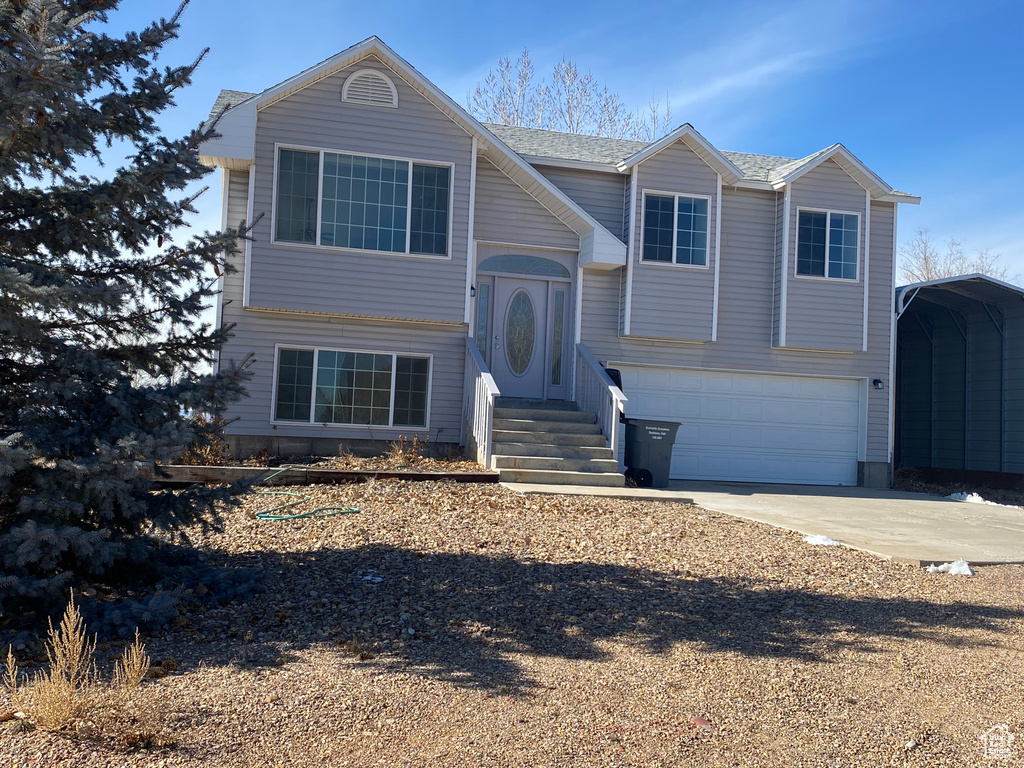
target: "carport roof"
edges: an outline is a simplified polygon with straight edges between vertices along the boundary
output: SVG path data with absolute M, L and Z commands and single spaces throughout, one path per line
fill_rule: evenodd
M 896 288 L 897 310 L 900 314 L 923 289 L 930 298 L 939 298 L 945 293 L 967 298 L 989 304 L 998 304 L 1016 296 L 1024 297 L 1024 288 L 981 274 L 976 273 L 967 275 L 943 278 L 911 284 Z

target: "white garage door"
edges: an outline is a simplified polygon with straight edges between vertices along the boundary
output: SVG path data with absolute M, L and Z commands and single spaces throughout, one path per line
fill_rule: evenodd
M 844 485 L 856 485 L 862 382 L 857 380 L 725 372 L 610 364 L 621 371 L 629 416 L 680 422 L 673 453 L 671 478 L 682 479 Z

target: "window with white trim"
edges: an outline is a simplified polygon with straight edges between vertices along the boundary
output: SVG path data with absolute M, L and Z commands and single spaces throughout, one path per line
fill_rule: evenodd
M 278 154 L 275 241 L 395 253 L 446 256 L 448 252 L 448 229 L 451 170 L 449 166 L 332 152 L 280 148 Z
M 430 357 L 340 350 L 280 348 L 278 355 L 274 420 L 316 424 L 364 425 L 425 427 L 429 381 Z
M 673 196 L 654 194 L 644 194 L 644 218 L 642 256 L 642 261 L 679 264 L 706 267 L 708 263 L 709 219 L 709 198 L 680 195 Z
M 800 210 L 798 214 L 797 275 L 837 279 L 856 280 L 858 276 L 859 230 L 859 214 L 824 211 Z

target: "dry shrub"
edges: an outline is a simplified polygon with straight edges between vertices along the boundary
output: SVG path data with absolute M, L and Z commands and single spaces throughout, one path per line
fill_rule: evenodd
M 421 441 L 418 435 L 414 435 L 411 441 L 402 434 L 397 441 L 392 442 L 386 456 L 389 462 L 396 466 L 415 466 L 423 461 L 424 455 L 430 441 Z
M 48 670 L 37 672 L 23 692 L 27 713 L 34 724 L 45 730 L 59 730 L 94 707 L 97 701 L 98 683 L 93 657 L 95 652 L 96 637 L 89 641 L 82 618 L 72 598 L 57 629 L 49 622 L 47 646 Z
M 221 466 L 230 464 L 230 455 L 228 445 L 218 438 L 208 442 L 201 439 L 187 447 L 179 459 L 179 464 L 207 466 Z M 214 425 L 214 421 L 208 414 L 199 414 L 193 417 L 194 423 L 203 431 Z M 221 429 L 224 425 L 224 419 L 219 419 L 216 423 Z
M 44 730 L 53 731 L 74 727 L 80 733 L 89 733 L 93 729 L 86 720 L 95 718 L 115 732 L 120 732 L 122 722 L 136 718 L 128 710 L 132 707 L 135 693 L 149 669 L 150 661 L 137 632 L 134 642 L 125 649 L 122 659 L 116 663 L 111 681 L 106 685 L 99 679 L 94 660 L 97 639 L 88 637 L 81 615 L 72 598 L 57 629 L 50 622 L 47 643 L 48 670 L 36 672 L 25 685 L 21 682 L 13 652 L 9 647 L 2 682 L 16 709 L 24 712 L 33 725 Z
M 145 652 L 145 648 L 139 638 L 137 629 L 134 642 L 124 650 L 122 659 L 116 663 L 110 686 L 111 692 L 125 704 L 129 703 L 142 680 L 146 677 L 150 667 L 150 658 Z

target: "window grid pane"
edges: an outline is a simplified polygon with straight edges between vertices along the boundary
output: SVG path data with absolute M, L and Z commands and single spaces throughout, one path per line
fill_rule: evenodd
M 668 196 L 648 195 L 645 203 L 644 226 L 644 234 L 642 256 L 642 260 L 671 263 L 673 259 L 672 250 L 674 227 L 673 219 L 674 199 Z
M 406 235 L 409 163 L 404 161 L 331 153 L 324 153 L 324 169 L 321 235 L 321 245 L 404 253 L 406 249 Z
M 394 425 L 425 427 L 429 360 L 425 358 L 398 356 L 396 362 L 395 387 L 395 402 Z
M 275 412 L 275 420 L 310 421 L 310 405 L 313 371 L 313 350 L 280 349 L 279 353 L 277 383 L 277 394 Z
M 825 276 L 827 222 L 828 214 L 819 212 L 801 211 L 799 217 L 797 255 L 797 274 L 811 276 Z
M 478 298 L 476 332 L 476 343 L 479 351 L 486 362 L 488 357 L 489 343 L 490 284 L 481 284 L 478 289 Z
M 829 277 L 854 280 L 857 278 L 859 219 L 858 215 L 833 213 L 830 217 L 829 240 Z
M 450 168 L 446 167 L 414 164 L 412 174 L 412 204 L 410 230 L 410 253 L 437 255 L 447 255 L 447 236 Z
M 316 379 L 316 403 L 314 421 L 323 423 L 388 425 L 390 416 L 392 367 L 394 357 L 389 354 L 320 351 Z
M 551 382 L 553 386 L 561 385 L 564 337 L 565 291 L 559 290 L 554 292 L 553 327 Z
M 276 238 L 280 241 L 304 243 L 316 243 L 317 190 L 319 177 L 319 152 L 281 149 L 279 153 L 276 210 Z
M 708 214 L 708 199 L 679 196 L 678 202 L 676 263 L 703 266 L 707 266 Z

